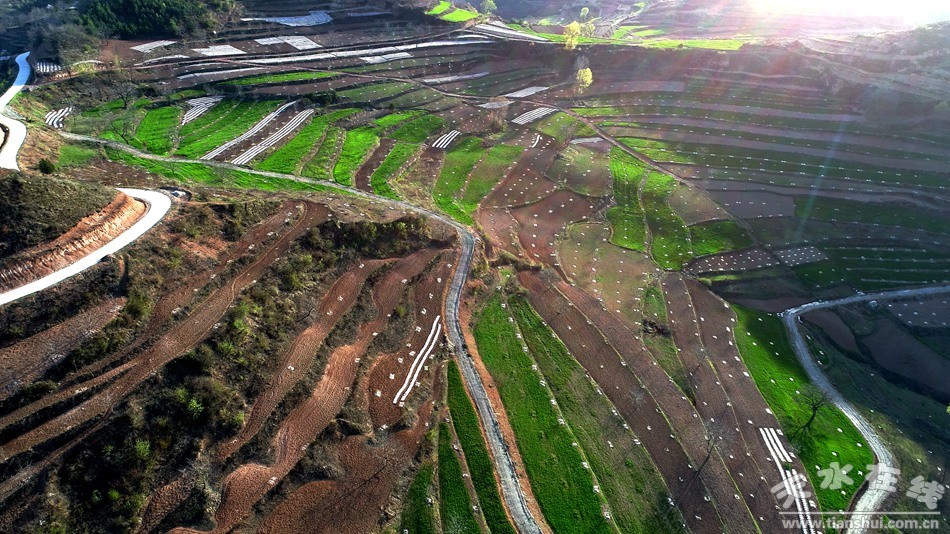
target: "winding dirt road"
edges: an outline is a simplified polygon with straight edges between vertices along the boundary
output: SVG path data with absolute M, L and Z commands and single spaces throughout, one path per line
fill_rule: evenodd
M 0 124 L 6 134 L 0 147 L 0 168 L 15 170 L 19 170 L 17 162 L 17 155 L 26 137 L 27 128 L 24 124 L 4 115 L 3 111 L 9 103 L 25 86 L 32 73 L 31 67 L 27 61 L 30 51 L 17 56 L 16 60 L 19 70 L 13 84 L 0 98 Z

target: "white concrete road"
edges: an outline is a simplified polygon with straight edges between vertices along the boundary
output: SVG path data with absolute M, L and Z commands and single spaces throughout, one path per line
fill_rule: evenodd
M 17 162 L 17 154 L 26 137 L 26 125 L 4 115 L 4 111 L 7 105 L 22 89 L 28 81 L 31 75 L 31 68 L 27 60 L 29 51 L 16 57 L 16 61 L 19 68 L 18 74 L 13 84 L 0 98 L 0 123 L 8 133 L 0 150 L 0 168 L 15 170 L 19 170 Z
M 80 273 L 96 264 L 105 257 L 118 251 L 131 243 L 144 234 L 161 220 L 170 209 L 171 199 L 161 192 L 120 188 L 119 191 L 144 202 L 148 205 L 148 212 L 131 227 L 109 243 L 76 262 L 47 276 L 13 290 L 0 294 L 0 306 L 50 287 Z
M 945 285 L 920 288 L 899 290 L 867 294 L 862 294 L 830 301 L 820 301 L 809 303 L 787 310 L 781 314 L 797 357 L 813 383 L 828 396 L 832 403 L 846 415 L 866 439 L 876 457 L 877 464 L 897 467 L 894 458 L 872 426 L 851 403 L 846 400 L 834 387 L 812 357 L 804 337 L 799 328 L 799 317 L 808 312 L 845 305 L 887 299 L 950 293 L 950 286 Z M 867 489 L 860 497 L 852 510 L 856 514 L 865 514 L 877 512 L 889 494 L 887 491 Z M 863 534 L 867 530 L 859 527 L 853 527 L 848 530 L 848 534 Z

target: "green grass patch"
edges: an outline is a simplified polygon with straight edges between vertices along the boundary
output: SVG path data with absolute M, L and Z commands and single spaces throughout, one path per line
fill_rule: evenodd
M 439 428 L 439 440 L 438 473 L 440 492 L 440 507 L 443 531 L 462 534 L 481 534 L 481 530 L 473 514 L 472 503 L 464 481 L 460 462 L 451 445 L 451 435 L 447 423 L 440 423 Z
M 61 145 L 59 152 L 59 157 L 56 163 L 62 167 L 68 167 L 85 165 L 94 160 L 100 155 L 97 149 L 76 144 L 68 143 Z
M 776 416 L 785 434 L 796 448 L 816 492 L 817 502 L 823 511 L 845 510 L 859 485 L 844 486 L 845 495 L 840 490 L 822 489 L 816 468 L 825 469 L 833 462 L 855 465 L 857 470 L 866 470 L 865 466 L 874 463 L 874 456 L 864 439 L 843 413 L 832 406 L 825 407 L 819 413 L 811 432 L 801 437 L 797 437 L 797 430 L 812 412 L 800 399 L 800 390 L 811 382 L 797 359 L 787 338 L 784 326 L 778 317 L 734 305 L 738 323 L 735 331 L 735 337 L 740 354 L 758 388 Z
M 409 110 L 400 112 L 390 113 L 374 120 L 375 124 L 381 128 L 387 129 L 401 123 L 418 116 L 424 112 L 417 110 Z
M 462 23 L 479 17 L 479 13 L 457 8 L 450 12 L 442 15 L 439 18 L 448 22 Z
M 358 112 L 358 109 L 344 109 L 330 112 L 324 115 L 317 116 L 292 139 L 255 166 L 260 169 L 288 174 L 295 174 L 306 156 L 312 151 L 314 146 L 322 139 L 325 133 L 329 132 L 328 126 L 336 121 Z
M 531 369 L 534 362 L 531 356 L 523 351 L 516 327 L 509 320 L 510 316 L 501 295 L 496 293 L 478 313 L 474 331 L 479 353 L 495 382 L 504 405 L 535 496 L 548 523 L 555 532 L 580 532 L 589 533 L 614 531 L 601 514 L 601 501 L 593 490 L 593 480 L 590 473 L 581 465 L 584 460 L 579 448 L 572 445 L 574 438 L 568 427 L 559 423 L 559 414 L 551 403 L 551 394 L 540 382 L 540 376 Z
M 430 463 L 424 463 L 409 488 L 403 507 L 400 520 L 400 532 L 405 531 L 415 534 L 437 534 L 433 518 L 428 503 L 434 470 L 434 466 Z
M 643 46 L 647 46 L 653 48 L 667 49 L 678 48 L 697 48 L 727 51 L 734 51 L 740 49 L 747 41 L 731 39 L 662 39 L 660 40 L 653 40 L 642 43 Z M 661 35 L 659 33 L 650 35 Z
M 475 408 L 466 393 L 459 370 L 454 361 L 450 361 L 448 368 L 448 404 L 451 411 L 454 428 L 462 447 L 471 475 L 471 479 L 478 497 L 481 510 L 493 534 L 515 534 L 503 507 L 494 476 L 494 468 L 481 432 Z
M 379 142 L 378 130 L 373 127 L 364 126 L 347 131 L 345 139 L 340 154 L 333 171 L 333 177 L 336 182 L 345 185 L 352 185 L 353 176 Z
M 566 142 L 580 123 L 578 120 L 563 112 L 557 112 L 541 120 L 537 125 L 538 131 L 556 139 L 558 143 Z
M 666 502 L 666 486 L 645 449 L 635 443 L 633 433 L 622 426 L 622 420 L 613 415 L 613 405 L 599 392 L 588 378 L 586 371 L 572 356 L 567 349 L 523 297 L 512 297 L 510 303 L 512 312 L 538 367 L 555 396 L 562 413 L 570 424 L 574 435 L 600 484 L 602 493 L 610 505 L 614 521 L 618 529 L 625 533 L 682 532 L 680 514 Z M 578 527 L 574 531 L 585 532 Z M 615 446 L 609 447 L 607 440 Z
M 270 113 L 274 111 L 281 105 L 283 101 L 271 100 L 258 102 L 242 102 L 236 106 L 224 110 L 220 113 L 214 113 L 221 105 L 216 106 L 191 123 L 181 129 L 181 140 L 176 153 L 187 158 L 197 158 L 209 152 L 244 133 Z
M 409 92 L 415 89 L 416 85 L 406 82 L 383 82 L 377 83 L 367 84 L 337 92 L 338 97 L 343 101 L 361 102 L 370 103 L 394 97 L 400 94 Z
M 421 143 L 441 129 L 445 127 L 445 121 L 436 115 L 431 114 L 430 113 L 402 125 L 393 132 L 390 137 L 398 141 L 403 141 L 417 143 Z
M 452 8 L 452 3 L 447 0 L 440 0 L 439 3 L 429 10 L 424 14 L 433 16 L 440 15 L 445 12 Z
M 267 85 L 287 83 L 302 81 L 310 81 L 331 78 L 337 76 L 335 73 L 325 72 L 301 71 L 299 72 L 291 72 L 245 77 L 229 80 L 220 84 L 230 86 L 240 86 Z
M 714 221 L 707 221 L 690 226 L 689 231 L 694 254 L 698 256 L 710 255 L 750 247 L 753 243 L 751 238 L 734 220 L 716 220 Z
M 370 180 L 373 191 L 378 195 L 393 199 L 399 199 L 399 197 L 390 185 L 389 181 L 399 169 L 401 169 L 416 152 L 420 146 L 413 143 L 397 142 L 396 144 L 380 165 L 373 173 Z
M 165 106 L 148 111 L 136 129 L 136 137 L 147 151 L 157 154 L 166 155 L 171 151 L 174 145 L 174 136 L 181 120 L 182 110 L 176 106 Z
M 455 144 L 446 155 L 444 164 L 432 192 L 433 198 L 437 206 L 449 215 L 460 222 L 471 225 L 474 221 L 462 206 L 459 200 L 459 196 L 466 184 L 469 175 L 484 152 L 481 139 L 470 136 Z

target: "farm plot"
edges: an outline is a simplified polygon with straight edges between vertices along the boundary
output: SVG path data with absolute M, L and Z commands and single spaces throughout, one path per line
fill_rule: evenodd
M 336 126 L 328 126 L 325 132 L 323 139 L 311 158 L 304 165 L 301 171 L 303 176 L 320 180 L 333 181 L 333 169 L 339 157 L 341 150 L 346 138 L 346 130 Z
M 447 532 L 456 532 L 462 534 L 478 534 L 482 531 L 473 513 L 473 506 L 463 476 L 461 465 L 452 443 L 453 437 L 446 423 L 440 423 L 439 428 L 438 439 L 439 443 L 438 452 L 438 474 L 440 493 L 439 503 L 443 528 Z
M 296 136 L 254 167 L 258 169 L 289 174 L 295 174 L 314 147 L 326 139 L 329 125 L 358 112 L 358 109 L 343 109 L 333 111 L 329 113 L 315 117 L 310 123 L 298 132 Z
M 432 191 L 432 197 L 438 207 L 455 219 L 468 224 L 472 223 L 471 214 L 460 204 L 460 196 L 474 167 L 482 157 L 484 152 L 481 139 L 470 137 L 464 139 L 447 152 L 444 164 L 438 179 Z
M 491 191 L 499 181 L 501 177 L 505 176 L 522 153 L 524 149 L 519 146 L 499 144 L 487 150 L 481 160 L 476 164 L 471 173 L 459 203 L 461 207 L 467 214 L 472 215 L 482 201 Z
M 425 463 L 419 470 L 409 488 L 402 510 L 400 526 L 400 531 L 405 531 L 422 534 L 435 534 L 436 530 L 433 518 L 429 508 L 429 504 L 434 470 L 434 466 L 430 463 Z
M 613 183 L 610 169 L 608 156 L 599 151 L 576 144 L 571 144 L 558 152 L 558 156 L 551 165 L 547 173 L 548 178 L 557 183 L 563 185 L 579 194 L 587 196 L 607 196 L 611 194 Z
M 454 428 L 468 465 L 471 479 L 477 495 L 481 511 L 492 533 L 501 534 L 514 534 L 515 530 L 511 526 L 500 498 L 494 473 L 494 469 L 480 429 L 479 421 L 472 402 L 467 395 L 456 363 L 450 360 L 448 368 L 448 403 L 451 413 Z
M 546 145 L 542 148 L 530 148 L 524 151 L 516 163 L 499 186 L 493 189 L 484 202 L 485 206 L 503 208 L 528 204 L 540 201 L 549 195 L 557 189 L 557 184 L 547 179 L 545 175 L 553 162 L 557 154 L 555 150 L 551 150 Z
M 557 191 L 537 202 L 511 209 L 511 213 L 519 225 L 519 241 L 528 259 L 541 262 L 558 268 L 556 245 L 558 236 L 562 234 L 570 223 L 587 220 L 605 204 L 605 199 L 590 199 L 569 191 Z
M 548 523 L 556 531 L 613 532 L 614 530 L 603 517 L 601 500 L 593 489 L 596 484 L 587 468 L 585 457 L 567 424 L 562 424 L 563 418 L 541 376 L 532 369 L 535 364 L 529 349 L 524 344 L 502 296 L 495 294 L 477 315 L 474 332 L 479 352 L 497 387 L 503 402 L 535 496 Z
M 378 195 L 393 199 L 398 199 L 398 196 L 390 185 L 389 180 L 395 176 L 397 172 L 404 168 L 419 149 L 419 145 L 413 143 L 397 142 L 379 166 L 372 174 L 370 178 L 370 184 L 373 192 Z
M 640 162 L 628 154 L 614 147 L 610 154 L 610 171 L 613 177 L 613 195 L 617 205 L 608 210 L 607 218 L 611 225 L 611 242 L 618 246 L 642 252 L 646 250 L 647 236 L 645 214 L 640 202 L 639 193 L 640 186 L 648 171 Z
M 679 270 L 692 258 L 691 250 L 690 235 L 683 221 L 672 209 L 667 201 L 674 188 L 674 179 L 668 175 L 654 171 L 649 171 L 641 187 L 641 201 L 650 233 L 650 247 L 653 258 L 663 269 Z
M 181 156 L 189 158 L 196 158 L 206 154 L 243 134 L 266 117 L 281 107 L 281 101 L 264 101 L 260 102 L 246 102 L 222 103 L 181 128 L 179 145 L 175 153 Z
M 750 247 L 753 243 L 752 238 L 733 220 L 714 220 L 696 224 L 688 227 L 693 253 L 698 257 L 726 252 Z
M 402 124 L 391 133 L 390 137 L 399 141 L 415 143 L 421 143 L 440 130 L 445 127 L 445 121 L 441 118 L 432 114 L 425 114 L 420 117 Z
M 380 142 L 378 128 L 367 126 L 362 126 L 357 128 L 346 131 L 344 140 L 333 170 L 333 179 L 337 182 L 344 185 L 352 185 L 355 172 Z

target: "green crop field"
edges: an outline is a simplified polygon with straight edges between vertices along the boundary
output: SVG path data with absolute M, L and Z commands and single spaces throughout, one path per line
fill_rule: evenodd
M 443 167 L 432 192 L 432 196 L 437 206 L 458 221 L 468 224 L 473 222 L 470 216 L 460 204 L 458 196 L 463 190 L 471 172 L 484 153 L 481 139 L 470 137 L 455 144 L 447 153 Z
M 587 377 L 587 372 L 573 357 L 523 297 L 513 297 L 509 302 L 520 331 L 546 381 L 554 394 L 560 407 L 601 486 L 602 491 L 610 506 L 617 528 L 623 533 L 682 532 L 680 514 L 666 502 L 666 486 L 645 449 L 634 442 L 635 437 L 632 432 L 623 428 L 621 419 L 613 415 L 614 406 L 595 387 Z
M 926 210 L 890 204 L 878 204 L 824 197 L 795 197 L 796 216 L 806 219 L 811 218 L 844 222 L 844 221 L 916 229 L 938 234 L 950 234 L 950 227 L 944 217 L 934 214 L 929 214 Z
M 189 158 L 195 158 L 203 155 L 244 133 L 270 113 L 276 110 L 283 103 L 278 100 L 256 102 L 243 102 L 220 115 L 212 113 L 219 107 L 224 107 L 219 104 L 193 122 L 182 128 L 181 135 L 181 141 L 175 154 Z
M 344 129 L 334 126 L 329 126 L 326 131 L 324 138 L 314 155 L 304 166 L 302 170 L 302 175 L 311 178 L 329 181 L 333 179 L 332 169 L 336 162 L 340 150 L 345 139 L 346 132 Z
M 578 120 L 563 112 L 557 112 L 539 121 L 536 126 L 537 130 L 544 134 L 554 138 L 559 144 L 569 139 L 576 128 L 581 124 Z
M 601 513 L 601 501 L 591 487 L 594 483 L 590 473 L 582 465 L 584 458 L 579 449 L 571 444 L 576 440 L 567 426 L 559 423 L 559 415 L 552 403 L 551 394 L 541 383 L 538 374 L 531 369 L 534 362 L 531 355 L 522 351 L 517 328 L 508 320 L 510 315 L 503 305 L 505 301 L 501 294 L 495 294 L 478 313 L 474 333 L 479 353 L 494 380 L 504 405 L 535 496 L 548 523 L 555 532 L 614 532 Z
M 400 531 L 406 531 L 416 534 L 436 534 L 435 524 L 427 500 L 429 496 L 429 490 L 432 483 L 434 468 L 431 463 L 424 463 L 411 484 L 402 510 L 400 526 Z
M 465 391 L 460 373 L 454 361 L 450 361 L 448 368 L 448 404 L 451 411 L 454 428 L 463 450 L 482 513 L 493 534 L 514 534 L 515 532 L 508 519 L 499 494 L 495 477 L 493 476 L 494 468 L 481 432 L 475 409 Z
M 607 219 L 611 226 L 611 242 L 618 246 L 643 252 L 646 245 L 646 228 L 645 215 L 639 199 L 639 186 L 647 171 L 646 167 L 638 160 L 614 146 L 611 151 L 610 158 L 610 170 L 613 177 L 613 195 L 618 205 L 607 211 Z
M 469 11 L 457 8 L 446 14 L 441 15 L 439 18 L 446 21 L 459 23 L 468 21 L 478 17 L 480 15 L 476 12 Z
M 452 437 L 447 423 L 441 423 L 439 427 L 438 466 L 438 473 L 440 492 L 440 507 L 443 531 L 464 534 L 481 534 L 481 530 L 473 514 L 472 503 L 464 481 L 460 462 L 451 445 Z
M 412 143 L 398 142 L 384 160 L 371 176 L 371 184 L 373 191 L 377 194 L 388 198 L 397 199 L 399 198 L 388 182 L 400 168 L 401 169 L 418 150 L 419 145 Z
M 336 182 L 345 185 L 351 185 L 355 173 L 379 143 L 378 129 L 373 127 L 365 126 L 346 131 L 346 136 L 340 154 L 333 171 L 333 177 Z
M 310 81 L 335 77 L 337 74 L 326 72 L 301 71 L 303 72 L 292 72 L 244 77 L 226 81 L 221 85 L 240 86 L 266 85 L 273 84 L 280 84 L 301 81 Z
M 845 492 L 820 487 L 816 466 L 825 469 L 834 461 L 844 465 L 850 463 L 862 471 L 866 465 L 874 464 L 874 456 L 864 439 L 843 413 L 830 405 L 820 411 L 811 431 L 799 437 L 797 431 L 810 415 L 810 409 L 799 400 L 802 388 L 811 383 L 796 357 L 786 336 L 785 329 L 780 319 L 775 316 L 735 306 L 738 324 L 734 333 L 739 352 L 758 388 L 776 416 L 785 434 L 795 446 L 816 492 L 817 501 L 822 510 L 831 511 L 846 509 L 858 485 L 847 487 Z
M 642 187 L 641 200 L 650 232 L 651 240 L 651 253 L 654 259 L 662 268 L 677 270 L 682 268 L 692 257 L 688 231 L 682 219 L 672 210 L 667 201 L 673 190 L 675 183 L 673 178 L 660 172 L 650 171 Z
M 436 115 L 426 114 L 420 117 L 402 125 L 394 131 L 389 137 L 399 141 L 403 141 L 417 143 L 422 143 L 429 137 L 445 127 L 445 121 Z
M 488 195 L 498 182 L 504 178 L 506 170 L 513 165 L 524 150 L 524 147 L 499 144 L 486 151 L 484 156 L 473 170 L 459 204 L 462 210 L 470 216 L 474 213 L 481 201 Z
M 440 15 L 445 12 L 452 8 L 452 3 L 447 0 L 440 0 L 438 4 L 428 11 L 426 11 L 426 15 Z
M 695 224 L 689 227 L 689 232 L 694 254 L 698 256 L 702 256 L 746 248 L 754 244 L 749 236 L 734 220 L 714 220 Z
M 328 130 L 328 125 L 360 111 L 356 109 L 343 109 L 333 111 L 327 114 L 314 117 L 310 123 L 306 126 L 292 139 L 255 166 L 258 169 L 289 174 L 295 174 L 306 156 L 312 151 L 314 146 L 320 141 Z
M 393 97 L 402 93 L 408 92 L 415 89 L 416 85 L 406 82 L 383 82 L 381 83 L 367 84 L 355 88 L 342 90 L 337 92 L 338 97 L 345 102 L 365 102 L 369 103 Z
M 174 144 L 174 134 L 181 120 L 182 110 L 176 106 L 166 106 L 150 110 L 140 122 L 136 131 L 136 138 L 140 141 L 144 148 L 150 152 L 166 156 L 172 149 Z

